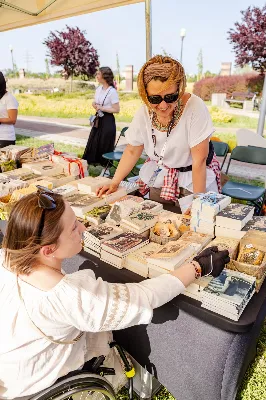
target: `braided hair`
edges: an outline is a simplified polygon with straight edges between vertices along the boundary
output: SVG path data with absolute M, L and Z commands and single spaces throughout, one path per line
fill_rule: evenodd
M 156 55 L 144 64 L 139 73 L 137 82 L 138 84 L 138 89 L 140 96 L 145 104 L 149 107 L 149 103 L 146 90 L 148 83 L 152 80 L 159 80 L 163 83 L 161 91 L 163 91 L 167 89 L 174 84 L 178 84 L 179 99 L 183 96 L 186 86 L 186 77 L 184 69 L 181 63 L 174 59 L 166 56 Z

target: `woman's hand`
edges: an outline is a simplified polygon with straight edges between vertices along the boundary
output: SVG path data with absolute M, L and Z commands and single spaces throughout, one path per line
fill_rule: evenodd
M 215 277 L 219 276 L 222 271 L 225 267 L 226 264 L 230 262 L 230 259 L 228 250 L 220 251 L 218 251 L 218 247 L 217 246 L 213 246 L 205 249 L 200 254 L 196 256 L 193 260 L 199 263 L 200 266 L 202 271 L 201 276 L 211 275 Z
M 96 111 L 97 109 L 97 105 L 95 101 L 93 103 L 92 101 L 92 106 Z
M 99 197 L 110 194 L 118 190 L 119 184 L 120 183 L 112 182 L 111 180 L 111 183 L 102 187 L 97 189 L 96 194 Z

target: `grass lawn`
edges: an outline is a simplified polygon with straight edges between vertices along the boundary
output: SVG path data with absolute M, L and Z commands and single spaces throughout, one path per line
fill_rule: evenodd
M 37 95 L 29 94 L 21 94 L 16 96 L 19 102 L 19 114 L 30 116 L 37 116 L 59 118 L 88 118 L 88 116 L 95 113 L 95 111 L 91 105 L 93 99 L 94 93 L 92 90 L 84 93 L 77 92 L 73 93 L 50 93 Z M 256 118 L 252 118 L 241 116 L 231 115 L 230 111 L 226 112 L 218 109 L 215 107 L 209 107 L 210 112 L 215 126 L 217 127 L 236 128 L 245 128 L 256 129 L 258 122 Z M 142 103 L 137 93 L 119 93 L 120 99 L 120 113 L 116 115 L 116 122 L 130 122 Z
M 257 355 L 253 363 L 249 366 L 236 400 L 266 400 L 266 324 L 264 324 L 259 338 L 257 351 Z M 17 135 L 16 143 L 26 145 L 30 147 L 37 147 L 50 142 L 19 135 Z M 74 153 L 80 156 L 83 154 L 84 148 L 82 147 L 69 145 L 61 143 L 55 143 L 56 150 L 66 152 Z M 154 400 L 175 400 L 173 396 L 163 387 L 158 394 L 152 398 Z M 127 389 L 123 389 L 116 398 L 119 400 L 124 400 L 128 399 Z M 249 182 L 250 183 L 259 185 L 259 181 Z M 97 169 L 94 170 L 96 176 Z M 140 159 L 139 162 L 143 162 Z

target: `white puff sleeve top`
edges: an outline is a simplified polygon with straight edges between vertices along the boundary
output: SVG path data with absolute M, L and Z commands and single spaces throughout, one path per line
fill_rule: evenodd
M 115 284 L 105 282 L 100 278 L 96 280 L 92 270 L 84 270 L 64 276 L 62 280 L 51 290 L 44 292 L 19 279 L 21 292 L 26 307 L 32 321 L 47 335 L 57 340 L 69 341 L 74 339 L 82 331 L 86 332 L 77 343 L 68 345 L 54 344 L 41 335 L 32 324 L 22 303 L 19 298 L 16 277 L 13 273 L 0 266 L 0 311 L 1 329 L 0 354 L 0 398 L 7 399 L 30 395 L 50 386 L 60 377 L 73 370 L 80 368 L 85 362 L 95 356 L 106 355 L 110 352 L 108 344 L 111 330 L 116 330 L 139 324 L 148 324 L 151 320 L 154 308 L 158 307 L 169 301 L 179 294 L 184 290 L 184 286 L 180 280 L 168 274 L 139 283 Z

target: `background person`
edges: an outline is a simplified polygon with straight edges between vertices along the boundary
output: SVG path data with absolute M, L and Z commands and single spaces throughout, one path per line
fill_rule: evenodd
M 10 145 L 15 144 L 16 139 L 14 126 L 17 120 L 18 108 L 18 103 L 15 97 L 11 93 L 6 90 L 6 81 L 4 75 L 0 70 L 0 148 Z
M 192 94 L 185 92 L 186 82 L 185 71 L 179 62 L 169 57 L 155 56 L 143 65 L 138 76 L 138 87 L 139 93 L 144 103 L 137 112 L 125 135 L 128 143 L 118 167 L 110 185 L 105 186 L 99 191 L 99 195 L 117 190 L 119 184 L 129 173 L 135 165 L 144 149 L 149 158 L 140 170 L 141 193 L 145 195 L 150 189 L 150 199 L 164 203 L 168 203 L 178 207 L 178 198 L 191 193 L 202 193 L 211 190 L 217 192 L 221 190 L 219 162 L 216 158 L 210 139 L 214 131 L 211 117 L 205 104 L 200 98 Z
M 95 93 L 95 98 L 92 104 L 93 107 L 96 111 L 96 117 L 82 158 L 87 160 L 88 164 L 100 164 L 104 166 L 108 163 L 102 156 L 105 153 L 112 152 L 114 149 L 116 134 L 116 127 L 114 113 L 119 113 L 120 109 L 119 102 L 119 97 L 114 85 L 114 76 L 112 70 L 108 67 L 100 67 L 96 75 L 97 80 L 100 84 Z
M 114 367 L 116 371 L 116 376 L 106 376 L 117 390 L 126 382 L 118 360 L 108 344 L 112 339 L 111 331 L 150 322 L 153 314 L 153 309 L 161 306 L 182 292 L 195 278 L 210 273 L 215 276 L 219 275 L 229 259 L 227 250 L 219 253 L 217 247 L 207 249 L 191 262 L 179 267 L 178 270 L 140 283 L 116 284 L 105 282 L 100 278 L 96 279 L 92 270 L 83 270 L 64 276 L 61 270 L 62 261 L 79 253 L 82 248 L 81 239 L 85 227 L 78 221 L 72 209 L 62 196 L 54 194 L 43 187 L 37 193 L 28 195 L 18 201 L 12 210 L 3 244 L 4 254 L 1 259 L 0 268 L 0 310 L 1 330 L 0 353 L 0 399 L 10 399 L 35 394 L 53 384 L 58 378 L 81 368 L 86 371 L 90 360 L 101 355 L 106 356 L 105 366 Z

